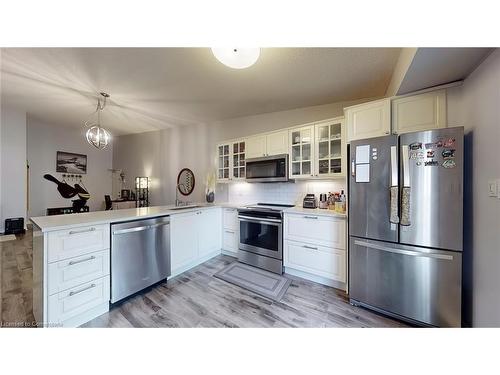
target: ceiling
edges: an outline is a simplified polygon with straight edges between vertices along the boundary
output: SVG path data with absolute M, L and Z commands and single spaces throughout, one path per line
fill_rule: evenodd
M 111 95 L 109 104 L 103 114 L 102 123 L 116 135 L 146 131 L 181 125 L 216 121 L 231 118 L 384 95 L 400 52 L 400 48 L 263 48 L 258 62 L 248 69 L 234 70 L 219 63 L 208 48 L 27 48 L 23 49 L 2 49 L 1 81 L 2 101 L 27 111 L 29 115 L 48 123 L 70 126 L 82 126 L 84 121 L 95 110 L 97 93 L 104 91 Z

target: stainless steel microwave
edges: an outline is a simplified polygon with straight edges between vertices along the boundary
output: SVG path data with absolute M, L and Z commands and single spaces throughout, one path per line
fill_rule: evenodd
M 288 175 L 288 154 L 280 154 L 282 155 L 277 155 L 246 159 L 246 182 L 285 182 L 289 180 Z

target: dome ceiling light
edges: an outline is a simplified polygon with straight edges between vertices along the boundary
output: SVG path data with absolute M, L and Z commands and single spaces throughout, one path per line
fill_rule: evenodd
M 106 103 L 106 99 L 109 98 L 109 94 L 102 92 L 99 94 L 103 97 L 101 99 L 99 96 L 95 113 L 97 112 L 97 122 L 91 120 L 85 121 L 85 127 L 89 128 L 86 133 L 86 138 L 88 143 L 101 150 L 106 148 L 109 143 L 111 139 L 110 133 L 105 129 L 101 127 L 100 115 L 105 107 Z
M 247 68 L 253 65 L 258 59 L 260 55 L 260 48 L 212 48 L 212 52 L 217 59 L 223 64 L 229 67 L 236 69 L 242 69 Z

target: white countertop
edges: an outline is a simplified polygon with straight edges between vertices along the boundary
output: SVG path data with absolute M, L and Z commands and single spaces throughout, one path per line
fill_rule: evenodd
M 284 211 L 285 213 L 298 214 L 309 214 L 321 216 L 325 216 L 343 218 L 347 218 L 347 214 L 345 214 L 339 213 L 333 210 L 315 208 L 317 209 L 308 208 L 304 208 L 300 206 L 295 206 Z
M 84 225 L 90 225 L 107 224 L 138 219 L 144 219 L 196 211 L 217 207 L 235 207 L 226 203 L 210 204 L 203 204 L 196 204 L 197 207 L 181 209 L 171 209 L 175 206 L 158 206 L 137 208 L 91 212 L 74 214 L 33 217 L 30 219 L 44 232 L 67 229 Z
M 30 220 L 39 227 L 44 232 L 67 229 L 80 226 L 89 225 L 109 224 L 119 222 L 140 219 L 144 219 L 162 216 L 172 215 L 219 207 L 237 208 L 242 206 L 242 204 L 223 203 L 212 203 L 214 204 L 201 203 L 203 204 L 191 203 L 197 207 L 178 209 L 174 209 L 173 205 L 165 206 L 158 206 L 126 209 L 102 211 L 64 215 L 60 215 L 33 217 Z M 298 206 L 284 210 L 285 213 L 310 214 L 326 216 L 332 216 L 346 218 L 347 215 L 338 213 L 332 210 L 320 209 L 308 209 Z

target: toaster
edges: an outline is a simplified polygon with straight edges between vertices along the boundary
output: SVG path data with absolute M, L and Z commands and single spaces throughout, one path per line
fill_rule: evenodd
M 306 194 L 303 201 L 303 208 L 310 208 L 314 209 L 317 208 L 317 200 L 314 194 Z

